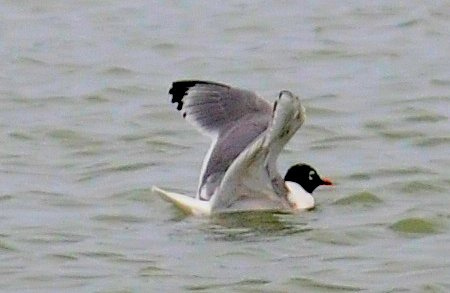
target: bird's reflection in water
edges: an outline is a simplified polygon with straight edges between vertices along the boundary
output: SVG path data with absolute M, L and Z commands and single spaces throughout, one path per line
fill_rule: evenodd
M 264 211 L 266 212 L 241 212 L 220 214 L 212 216 L 209 222 L 206 226 L 206 229 L 210 237 L 217 240 L 238 241 L 242 240 L 247 241 L 257 240 L 261 237 L 274 237 L 306 232 L 311 230 L 305 219 L 298 218 L 291 214 L 284 214 Z

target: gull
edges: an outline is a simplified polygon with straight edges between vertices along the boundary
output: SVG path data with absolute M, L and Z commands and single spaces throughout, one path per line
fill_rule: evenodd
M 203 161 L 196 196 L 189 196 L 164 190 L 155 186 L 151 189 L 188 213 L 196 215 L 208 215 L 220 213 L 261 210 L 265 210 L 290 213 L 314 208 L 315 203 L 312 193 L 319 185 L 333 185 L 329 179 L 320 177 L 316 170 L 307 164 L 299 163 L 290 167 L 284 177 L 279 174 L 276 164 L 277 158 L 285 145 L 305 121 L 305 110 L 297 96 L 286 90 L 281 91 L 273 104 L 260 97 L 251 91 L 216 82 L 197 80 L 174 81 L 169 93 L 181 116 L 203 134 L 211 137 L 212 143 Z

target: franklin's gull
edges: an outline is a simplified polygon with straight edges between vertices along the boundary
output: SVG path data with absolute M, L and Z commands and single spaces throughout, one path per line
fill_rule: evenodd
M 272 104 L 250 91 L 236 88 L 220 83 L 196 80 L 174 81 L 169 93 L 172 97 L 172 103 L 177 104 L 177 109 L 182 113 L 182 117 L 192 124 L 202 133 L 211 137 L 212 143 L 203 161 L 197 193 L 195 197 L 169 192 L 154 186 L 153 191 L 172 202 L 185 211 L 197 215 L 208 215 L 216 213 L 257 210 L 270 210 L 284 212 L 312 209 L 315 203 L 311 194 L 319 185 L 333 185 L 329 179 L 320 177 L 315 169 L 306 164 L 297 164 L 289 168 L 284 178 L 277 171 L 276 160 L 285 145 L 305 121 L 305 110 L 297 96 L 286 90 L 281 91 L 276 101 Z

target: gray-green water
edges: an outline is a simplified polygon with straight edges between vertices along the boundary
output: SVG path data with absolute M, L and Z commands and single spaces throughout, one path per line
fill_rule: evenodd
M 0 1 L 0 290 L 6 292 L 171 292 L 183 291 L 306 292 L 450 292 L 450 124 L 450 3 L 446 1 L 150 1 L 19 1 Z M 280 158 L 279 166 L 282 173 L 289 165 L 304 160 L 338 183 L 333 189 L 320 188 L 315 195 L 318 206 L 316 210 L 295 215 L 241 214 L 208 219 L 187 217 L 149 191 L 153 184 L 193 194 L 202 160 L 209 143 L 177 114 L 166 93 L 173 79 L 204 78 L 251 89 L 272 100 L 284 88 L 301 95 L 309 117 Z

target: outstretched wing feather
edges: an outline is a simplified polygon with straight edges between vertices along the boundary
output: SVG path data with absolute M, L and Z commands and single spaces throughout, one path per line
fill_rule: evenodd
M 215 175 L 214 185 L 220 183 L 221 177 L 216 175 L 224 173 L 238 155 L 261 133 L 265 131 L 271 118 L 272 112 L 272 105 L 251 91 L 235 88 L 220 83 L 196 80 L 174 81 L 169 92 L 172 96 L 172 103 L 177 103 L 177 109 L 181 112 L 183 117 L 201 132 L 211 137 L 213 141 L 210 150 L 204 160 L 199 183 L 199 192 L 210 176 Z

